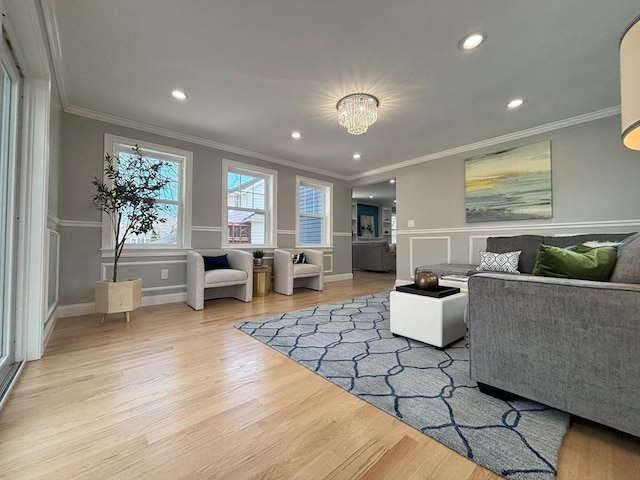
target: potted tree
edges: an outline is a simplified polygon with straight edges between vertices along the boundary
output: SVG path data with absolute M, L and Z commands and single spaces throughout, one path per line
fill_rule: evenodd
M 163 207 L 155 202 L 158 195 L 172 181 L 163 174 L 163 168 L 168 162 L 146 158 L 139 146 L 135 145 L 132 149 L 132 154 L 119 156 L 107 153 L 104 160 L 103 179 L 95 177 L 92 183 L 97 188 L 92 200 L 95 207 L 109 218 L 114 240 L 113 275 L 112 280 L 103 280 L 96 282 L 95 299 L 96 312 L 103 314 L 101 324 L 109 313 L 125 312 L 126 321 L 130 322 L 130 312 L 140 306 L 142 284 L 141 279 L 129 279 L 118 282 L 118 263 L 126 243 L 131 236 L 144 235 L 153 230 L 155 222 L 164 223 L 165 219 L 161 217 Z

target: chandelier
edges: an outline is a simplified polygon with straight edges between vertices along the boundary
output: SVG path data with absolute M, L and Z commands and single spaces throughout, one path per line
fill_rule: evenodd
M 359 135 L 365 133 L 370 125 L 374 124 L 377 119 L 377 109 L 379 105 L 379 100 L 373 95 L 361 93 L 354 93 L 346 96 L 339 100 L 336 107 L 338 111 L 338 122 L 341 126 L 345 127 L 350 134 L 355 135 Z

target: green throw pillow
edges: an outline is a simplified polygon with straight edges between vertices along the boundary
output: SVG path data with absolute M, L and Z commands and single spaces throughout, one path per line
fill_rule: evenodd
M 616 264 L 617 256 L 617 249 L 611 246 L 594 248 L 579 246 L 575 252 L 558 247 L 540 244 L 535 265 L 533 271 L 533 275 L 576 279 L 608 281 Z

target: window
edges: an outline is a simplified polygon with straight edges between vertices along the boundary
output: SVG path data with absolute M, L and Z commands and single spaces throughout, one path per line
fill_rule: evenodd
M 300 246 L 321 246 L 328 247 L 332 245 L 332 224 L 331 220 L 332 216 L 331 212 L 332 204 L 332 185 L 321 181 L 301 177 L 297 177 L 297 245 Z
M 125 250 L 130 250 L 135 248 L 154 249 L 161 249 L 190 248 L 191 214 L 190 202 L 192 153 L 185 151 L 135 140 L 105 134 L 105 151 L 118 157 L 119 162 L 117 167 L 127 169 L 128 160 L 134 157 L 132 147 L 137 144 L 142 150 L 145 160 L 166 162 L 161 171 L 164 176 L 170 180 L 168 186 L 157 195 L 156 202 L 161 212 L 160 215 L 164 222 L 156 222 L 152 231 L 144 235 L 130 236 L 126 242 Z M 111 228 L 108 219 L 106 225 L 103 221 L 103 248 L 110 249 L 114 248 Z M 122 226 L 127 220 L 125 216 L 121 221 Z
M 262 168 L 223 160 L 223 176 L 225 180 L 223 206 L 223 224 L 225 225 L 223 242 L 223 246 L 275 246 L 275 198 L 274 189 L 276 172 Z

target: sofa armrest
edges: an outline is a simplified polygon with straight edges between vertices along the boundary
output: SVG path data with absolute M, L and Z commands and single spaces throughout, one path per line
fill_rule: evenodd
M 196 310 L 200 310 L 203 308 L 204 296 L 204 262 L 201 254 L 194 250 L 187 252 L 187 303 Z
M 238 250 L 229 250 L 226 251 L 229 261 L 230 266 L 234 269 L 245 271 L 250 278 L 253 274 L 253 255 L 249 252 Z
M 307 263 L 313 264 L 319 266 L 323 272 L 324 266 L 323 251 L 303 249 Z
M 640 342 L 640 285 L 507 274 L 481 273 L 469 279 L 469 341 L 471 378 L 475 380 L 636 435 L 640 435 L 640 412 L 636 395 L 640 388 L 640 376 L 637 364 Z

